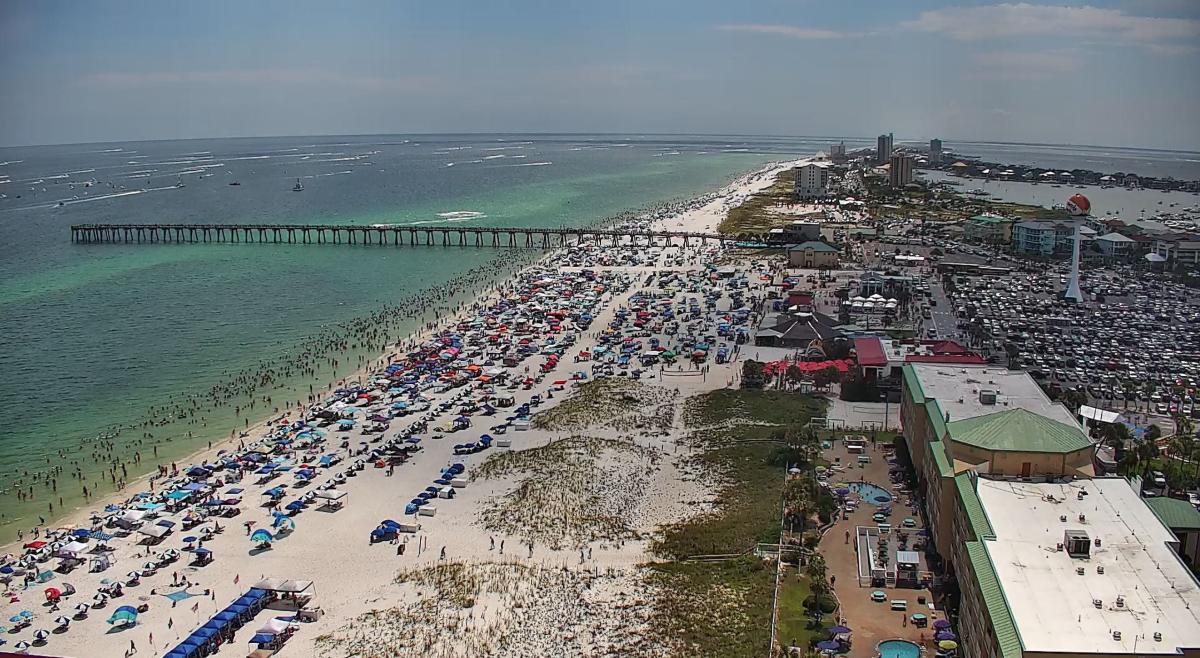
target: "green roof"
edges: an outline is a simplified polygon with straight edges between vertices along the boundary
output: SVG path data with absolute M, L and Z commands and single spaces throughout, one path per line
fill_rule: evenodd
M 1022 408 L 1014 408 L 1003 411 L 948 423 L 949 434 L 954 441 L 986 450 L 1049 453 L 1071 453 L 1091 447 L 1091 442 L 1079 428 L 1045 417 Z
M 977 215 L 970 218 L 972 221 L 996 224 L 999 223 L 1005 223 L 1015 221 L 1002 217 L 993 215 L 981 214 L 982 215 Z
M 939 473 L 942 477 L 953 477 L 953 468 L 945 444 L 942 440 L 948 430 L 942 410 L 936 399 L 927 399 L 924 405 L 926 410 L 933 436 L 928 445 L 934 459 L 938 467 Z
M 1185 500 L 1163 497 L 1144 498 L 1144 501 L 1157 516 L 1164 525 L 1171 529 L 1188 530 L 1200 530 L 1200 512 Z
M 902 366 L 902 372 L 903 386 L 915 403 L 924 405 L 925 401 L 923 390 L 914 368 L 909 364 Z
M 995 534 L 969 473 L 962 473 L 954 477 L 959 499 L 963 505 L 975 539 L 979 540 L 988 539 L 995 539 Z
M 810 249 L 817 252 L 838 252 L 838 249 L 824 242 L 813 240 L 815 241 L 808 241 L 791 247 L 788 251 L 804 251 Z
M 1019 633 L 1013 619 L 993 565 L 982 542 L 966 542 L 965 546 L 989 616 L 1000 650 L 1000 656 L 1004 658 L 1019 658 L 1024 654 Z

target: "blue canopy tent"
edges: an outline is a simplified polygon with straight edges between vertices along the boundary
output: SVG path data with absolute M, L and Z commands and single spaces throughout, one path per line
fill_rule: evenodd
M 298 500 L 297 501 L 293 501 L 287 504 L 285 507 L 288 511 L 296 511 L 300 510 L 304 508 L 304 503 Z
M 253 636 L 250 641 L 252 643 L 261 645 L 264 644 L 268 644 L 276 640 L 276 636 L 268 634 L 260 633 Z
M 224 611 L 212 617 L 214 621 L 226 623 L 238 620 L 240 615 L 230 611 Z

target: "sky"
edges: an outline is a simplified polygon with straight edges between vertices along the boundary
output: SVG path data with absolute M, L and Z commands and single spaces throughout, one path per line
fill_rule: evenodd
M 1200 150 L 1200 0 L 1122 0 L 1063 5 L 913 0 L 652 0 L 438 1 L 110 0 L 103 2 L 0 0 L 0 145 L 15 145 L 234 136 L 457 132 L 583 132 L 867 136 L 892 131 L 898 140 L 938 137 L 955 140 L 1038 142 Z

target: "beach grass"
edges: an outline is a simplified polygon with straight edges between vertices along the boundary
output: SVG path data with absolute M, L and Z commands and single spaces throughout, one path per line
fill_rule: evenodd
M 605 378 L 580 384 L 569 398 L 534 416 L 533 425 L 538 430 L 577 430 L 599 425 L 621 431 L 648 430 L 669 431 L 673 422 L 676 392 L 627 379 Z
M 775 576 L 773 565 L 753 556 L 745 556 L 737 559 L 712 563 L 688 562 L 661 563 L 652 565 L 649 578 L 660 594 L 650 624 L 676 645 L 675 655 L 720 658 L 758 657 L 766 655 L 770 645 L 770 625 L 772 592 Z
M 711 511 L 665 527 L 662 534 L 651 547 L 653 553 L 664 558 L 685 559 L 693 556 L 742 553 L 750 550 L 759 542 L 774 543 L 778 541 L 783 500 L 785 471 L 789 463 L 797 461 L 789 448 L 777 441 L 781 428 L 797 428 L 806 424 L 810 418 L 823 414 L 824 402 L 817 398 L 777 391 L 722 389 L 689 399 L 684 409 L 684 418 L 693 431 L 690 438 L 696 450 L 693 461 L 704 470 L 714 473 L 720 482 Z
M 726 217 L 718 226 L 718 232 L 728 234 L 751 233 L 762 233 L 774 228 L 783 226 L 797 218 L 768 210 L 774 207 L 793 203 L 795 174 L 793 169 L 785 169 L 777 175 L 774 183 L 763 191 L 753 195 L 737 207 L 730 209 Z

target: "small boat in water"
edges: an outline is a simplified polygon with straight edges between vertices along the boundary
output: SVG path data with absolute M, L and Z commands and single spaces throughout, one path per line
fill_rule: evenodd
M 299 178 L 296 179 L 296 184 L 293 186 L 292 191 L 299 192 L 305 190 Z
M 236 181 L 232 181 L 234 182 L 231 182 L 227 185 L 234 186 L 240 186 L 240 182 Z

